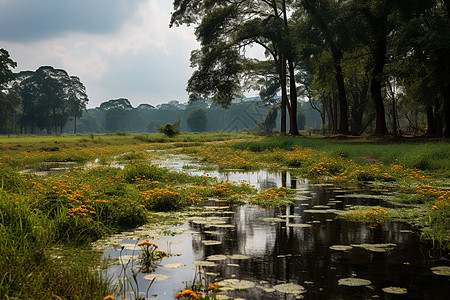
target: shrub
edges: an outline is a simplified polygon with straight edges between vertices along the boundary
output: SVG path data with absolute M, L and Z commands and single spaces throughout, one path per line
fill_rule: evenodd
M 171 211 L 176 210 L 184 206 L 183 199 L 180 193 L 178 193 L 174 188 L 168 187 L 170 188 L 158 188 L 152 189 L 142 193 L 141 194 L 144 200 L 144 204 L 146 208 L 150 210 L 161 211 Z
M 96 213 L 95 220 L 116 231 L 121 231 L 140 226 L 146 223 L 147 219 L 145 209 L 140 205 L 133 203 L 124 203 L 124 201 L 112 200 L 113 201 L 101 200 L 97 200 L 92 205 L 95 209 Z
M 161 133 L 171 138 L 181 133 L 180 128 L 179 130 L 180 122 L 181 121 L 176 121 L 176 122 L 172 124 L 168 123 L 166 125 L 158 127 L 158 131 Z
M 138 163 L 134 164 L 127 165 L 123 170 L 124 178 L 128 183 L 133 183 L 140 180 L 144 180 L 159 181 L 167 179 L 168 175 L 167 176 L 168 171 L 164 169 L 151 165 L 143 163 Z

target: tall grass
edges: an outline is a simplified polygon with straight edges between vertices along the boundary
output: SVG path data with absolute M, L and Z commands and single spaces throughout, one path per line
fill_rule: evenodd
M 108 283 L 102 273 L 92 268 L 99 265 L 99 255 L 80 249 L 75 254 L 72 248 L 63 255 L 61 250 L 54 251 L 55 235 L 55 225 L 46 215 L 32 207 L 29 200 L 21 196 L 17 197 L 8 196 L 5 191 L 0 191 L 0 267 L 2 271 L 0 277 L 0 299 L 99 299 L 109 292 Z
M 355 140 L 341 140 L 310 138 L 294 138 L 281 136 L 266 138 L 259 141 L 251 141 L 239 142 L 232 146 L 234 149 L 249 150 L 255 152 L 259 152 L 276 149 L 291 150 L 298 146 L 315 149 L 352 160 L 364 164 L 369 164 L 375 162 L 379 162 L 385 164 L 399 163 L 408 168 L 416 168 L 422 170 L 440 170 L 450 169 L 450 145 L 446 142 L 401 142 L 397 143 L 391 142 L 381 143 L 368 140 L 359 139 Z

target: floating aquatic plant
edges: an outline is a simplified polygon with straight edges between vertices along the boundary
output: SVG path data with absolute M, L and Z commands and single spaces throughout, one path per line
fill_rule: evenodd
M 338 284 L 340 285 L 347 286 L 363 286 L 370 285 L 372 281 L 368 280 L 359 278 L 343 278 L 338 280 Z
M 288 283 L 284 283 L 286 284 L 282 284 L 276 285 L 273 287 L 276 291 L 284 293 L 298 295 L 306 292 L 306 290 L 303 286 L 296 284 Z
M 202 243 L 206 246 L 218 245 L 222 244 L 222 242 L 214 240 L 203 240 Z
M 353 248 L 352 246 L 344 245 L 335 245 L 328 247 L 333 250 L 340 251 L 348 251 L 352 249 Z
M 215 261 L 226 260 L 227 258 L 227 256 L 223 255 L 210 255 L 212 256 L 208 256 L 206 259 L 209 261 Z
M 150 275 L 146 275 L 143 277 L 145 280 L 154 281 L 152 280 L 159 281 L 166 280 L 170 277 L 169 276 L 161 274 L 148 274 Z
M 431 270 L 434 274 L 442 276 L 450 276 L 450 266 L 437 266 L 432 268 L 431 269 Z
M 406 288 L 396 287 L 384 287 L 386 288 L 382 288 L 382 289 L 385 293 L 392 294 L 407 294 L 407 290 Z
M 194 264 L 195 266 L 202 267 L 214 267 L 218 266 L 213 262 L 211 261 L 195 261 Z
M 349 246 L 362 248 L 373 252 L 385 252 L 392 249 L 398 245 L 391 243 L 387 243 L 385 244 L 352 244 Z
M 294 227 L 305 228 L 312 227 L 312 225 L 310 224 L 289 224 L 289 227 Z
M 254 283 L 250 281 L 234 279 L 226 279 L 215 283 L 221 286 L 220 290 L 225 291 L 244 290 L 255 287 L 255 283 Z

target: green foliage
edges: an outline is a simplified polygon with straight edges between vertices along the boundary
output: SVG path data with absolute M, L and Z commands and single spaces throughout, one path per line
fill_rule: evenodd
M 160 126 L 158 129 L 159 132 L 165 135 L 170 138 L 171 138 L 181 133 L 180 128 L 179 130 L 180 122 L 181 121 L 178 121 L 172 124 L 170 122 L 163 126 Z
M 63 208 L 58 211 L 58 215 L 54 216 L 55 236 L 56 240 L 69 245 L 83 245 L 94 241 L 109 233 L 113 233 L 105 226 L 100 222 L 94 222 L 91 216 L 84 217 L 79 214 L 72 215 L 68 213 L 73 209 L 68 210 Z
M 109 292 L 107 281 L 102 277 L 101 273 L 92 269 L 93 265 L 99 265 L 99 255 L 90 253 L 80 248 L 75 252 L 73 248 L 63 254 L 63 250 L 51 250 L 57 237 L 54 223 L 43 214 L 31 206 L 29 199 L 23 196 L 9 196 L 4 192 L 0 191 L 0 267 L 3 271 L 0 284 L 0 296 L 12 299 L 46 299 L 55 297 L 66 298 L 74 298 L 81 297 L 87 299 L 100 298 Z
M 349 221 L 355 222 L 376 223 L 383 223 L 391 221 L 392 218 L 388 211 L 382 208 L 376 207 L 374 207 L 370 210 L 358 211 L 350 212 L 340 215 L 339 214 L 339 218 Z
M 170 211 L 177 210 L 185 206 L 185 203 L 183 203 L 183 198 L 179 192 L 172 188 L 155 188 L 142 193 L 143 203 L 147 209 L 157 211 Z
M 77 76 L 69 76 L 66 71 L 48 66 L 44 66 L 33 72 L 29 71 L 21 72 L 17 75 L 11 91 L 16 93 L 22 100 L 22 104 L 21 115 L 19 119 L 21 128 L 32 132 L 36 129 L 44 130 L 48 133 L 55 133 L 62 130 L 70 117 L 78 118 L 86 108 L 88 98 L 84 87 Z
M 127 183 L 133 183 L 141 180 L 156 181 L 163 181 L 169 178 L 171 173 L 167 170 L 145 163 L 137 163 L 133 164 L 126 165 L 123 171 L 123 177 Z
M 11 69 L 17 67 L 17 63 L 11 59 L 8 51 L 2 48 L 0 50 L 0 87 L 3 87 L 3 85 L 14 79 L 14 75 Z
M 33 176 L 20 175 L 17 170 L 11 167 L 0 165 L 0 191 L 5 191 L 15 193 L 21 193 L 25 191 L 31 187 L 30 182 L 26 180 Z
M 292 205 L 294 204 L 293 198 L 294 190 L 288 190 L 283 187 L 279 188 L 274 188 L 265 190 L 250 198 L 249 203 L 266 207 L 278 207 Z

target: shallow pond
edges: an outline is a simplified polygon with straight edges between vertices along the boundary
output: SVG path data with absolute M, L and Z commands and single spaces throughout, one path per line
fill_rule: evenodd
M 151 233 L 151 228 L 125 234 L 114 239 L 104 256 L 128 259 L 130 255 L 139 255 L 136 245 L 141 240 L 149 240 L 174 256 L 163 259 L 152 274 L 139 273 L 136 277 L 141 295 L 157 299 L 173 299 L 177 292 L 190 287 L 201 264 L 207 284 L 218 282 L 227 288 L 230 283 L 230 291 L 223 294 L 233 299 L 369 299 L 373 298 L 392 299 L 446 299 L 450 293 L 449 276 L 435 274 L 431 268 L 450 265 L 445 254 L 436 258 L 430 256 L 427 246 L 420 241 L 418 233 L 405 223 L 389 223 L 381 225 L 352 223 L 336 219 L 336 213 L 351 205 L 379 205 L 384 203 L 384 197 L 355 196 L 359 191 L 346 191 L 326 185 L 312 185 L 302 179 L 298 181 L 285 172 L 268 173 L 264 172 L 243 173 L 230 171 L 224 173 L 208 172 L 208 176 L 216 176 L 221 180 L 244 181 L 259 188 L 265 188 L 285 186 L 296 190 L 295 205 L 283 209 L 279 208 L 271 209 L 248 205 L 229 208 L 216 203 L 214 207 L 206 208 L 200 216 L 191 218 L 182 225 L 170 229 L 177 234 L 160 236 Z M 117 282 L 123 279 L 123 267 L 118 263 L 108 268 L 108 274 Z M 133 277 L 129 267 L 138 263 L 136 258 L 126 266 L 127 278 Z M 147 293 L 150 282 L 145 276 L 158 274 Z M 178 160 L 173 168 L 182 170 L 185 163 Z M 184 168 L 186 172 L 193 174 L 197 171 Z

